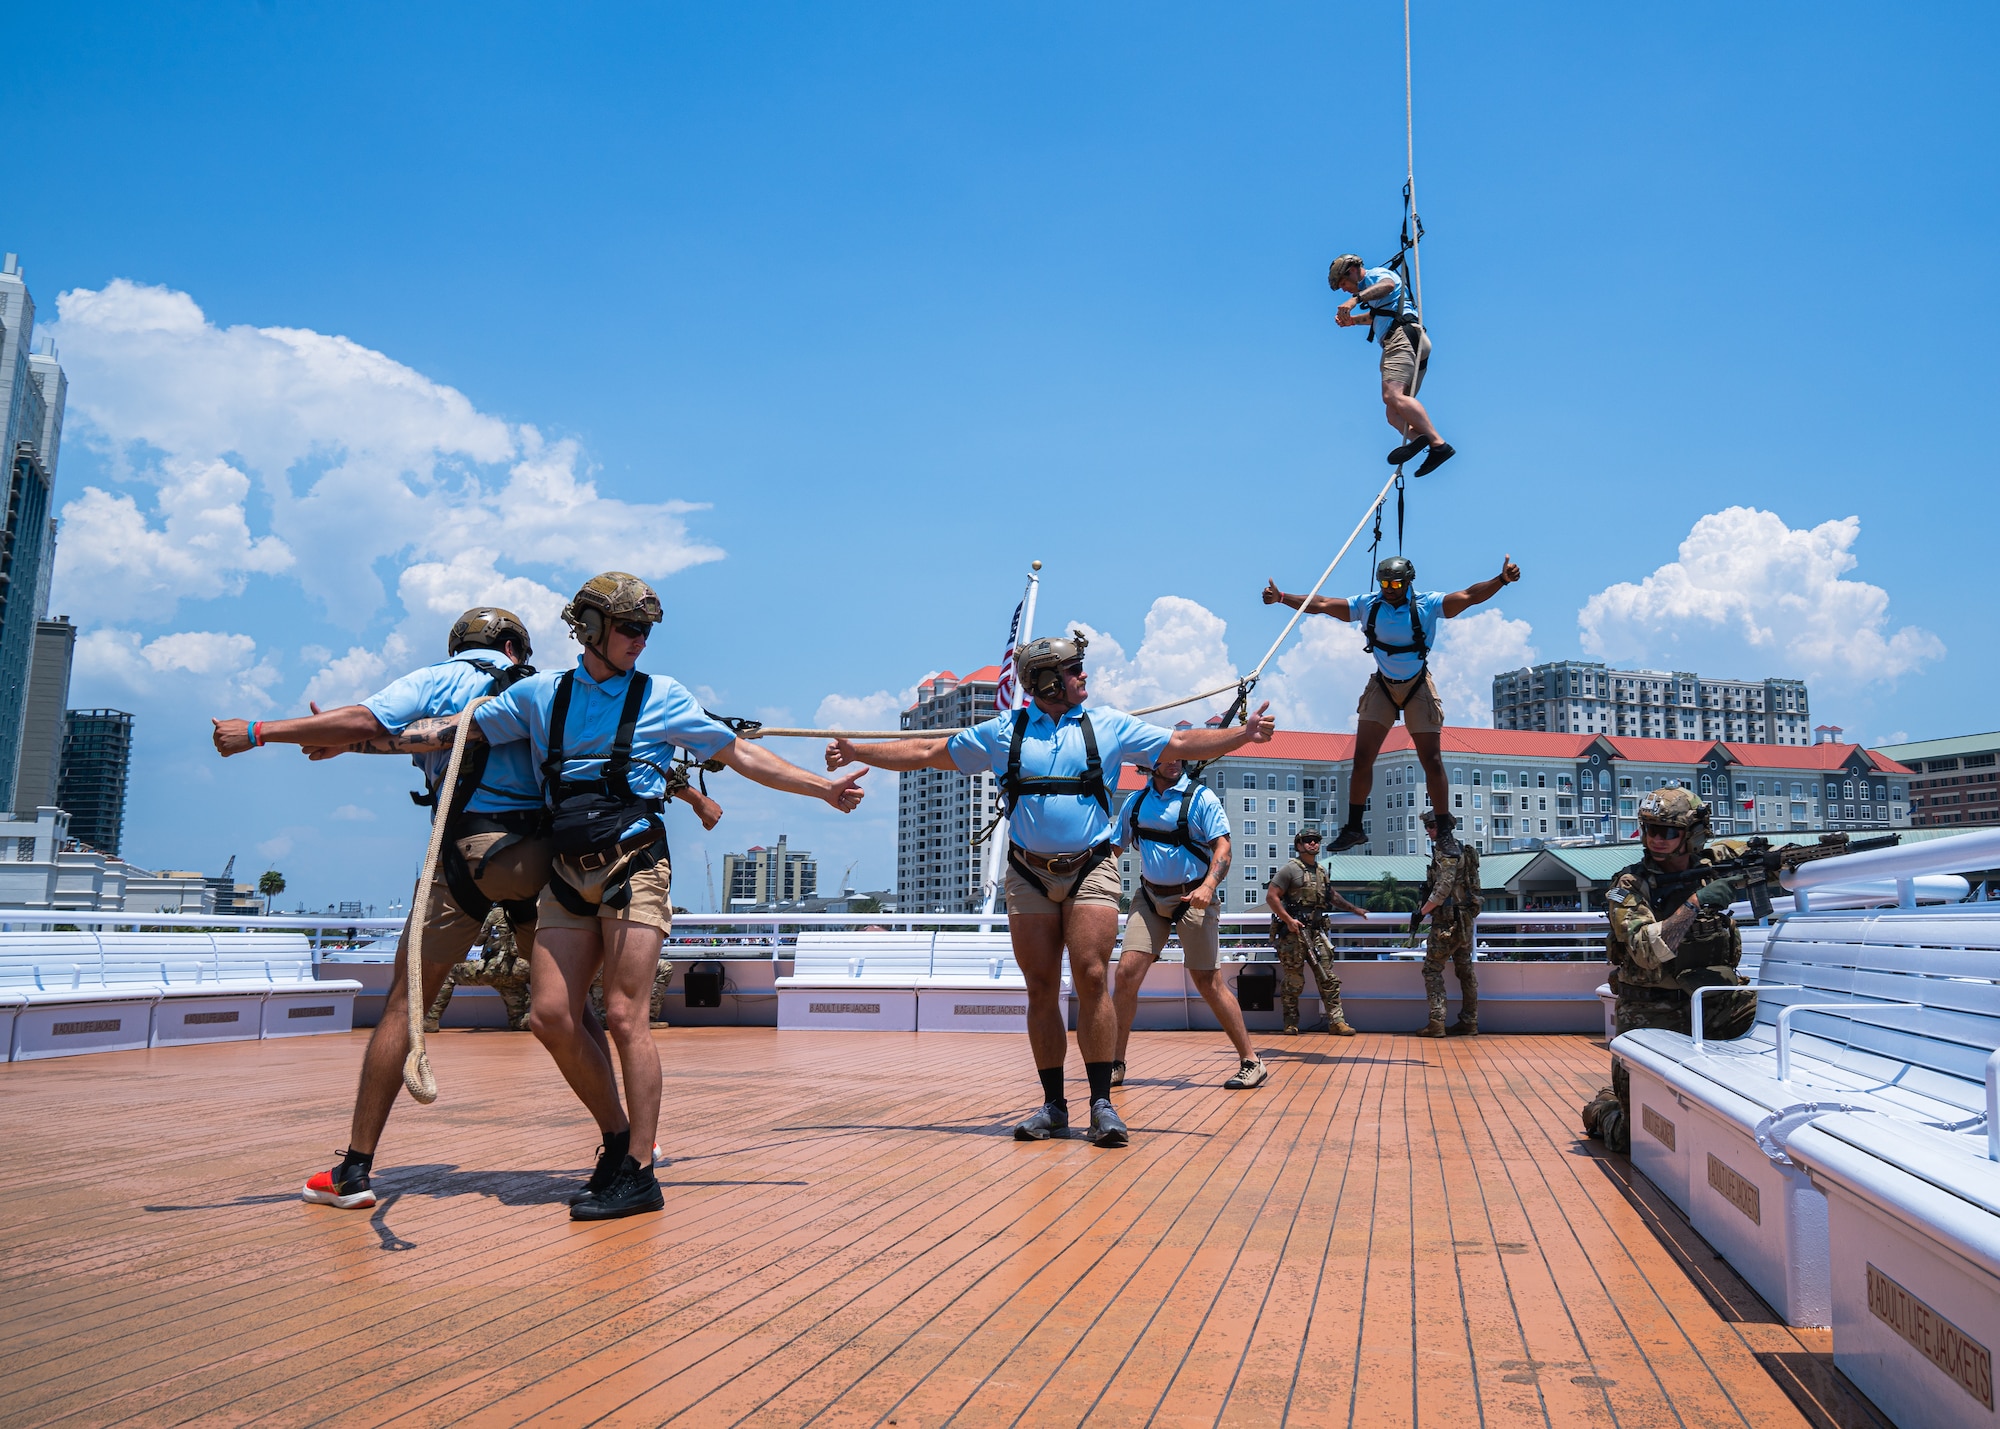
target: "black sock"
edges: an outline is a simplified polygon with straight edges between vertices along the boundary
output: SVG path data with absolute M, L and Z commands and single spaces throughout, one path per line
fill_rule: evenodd
M 613 1159 L 614 1164 L 626 1157 L 630 1149 L 630 1127 L 617 1132 L 601 1132 L 605 1153 Z
M 1039 1068 L 1038 1073 L 1046 1103 L 1066 1106 L 1066 1099 L 1063 1094 L 1064 1067 L 1060 1066 L 1049 1068 Z
M 1109 1099 L 1111 1090 L 1110 1082 L 1113 1063 L 1109 1061 L 1086 1061 L 1085 1068 L 1089 1089 L 1089 1094 L 1092 1102 Z
M 364 1175 L 371 1173 L 374 1153 L 361 1153 L 350 1146 L 345 1153 L 340 1168 L 343 1172 L 351 1168 L 359 1169 Z
M 1365 804 L 1355 803 L 1349 803 L 1348 808 L 1347 828 L 1358 829 L 1362 828 L 1362 818 Z

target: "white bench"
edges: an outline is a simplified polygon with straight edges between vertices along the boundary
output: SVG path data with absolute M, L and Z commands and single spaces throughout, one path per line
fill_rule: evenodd
M 793 975 L 776 979 L 780 1030 L 858 1030 L 1026 1032 L 1026 983 L 1013 956 L 1008 932 L 830 932 L 806 931 L 799 934 Z
M 1835 1364 L 1898 1425 L 2000 1425 L 1994 1402 L 1993 1351 L 2000 1343 L 2000 1165 L 1987 1134 L 1949 1133 L 1867 1113 L 1834 1113 L 1817 1119 L 1791 1136 L 1787 1152 L 1826 1196 L 1830 1245 L 1833 1341 Z M 1989 1118 L 2000 1112 L 2000 1065 L 1988 1076 Z
M 16 1003 L 7 1019 L 9 1061 L 193 1043 L 283 1037 L 351 1030 L 356 981 L 316 981 L 309 945 L 296 933 L 115 932 L 0 932 L 0 996 Z
M 1773 929 L 1758 968 L 1758 1020 L 1745 1038 L 1723 1043 L 1651 1029 L 1624 1034 L 1611 1043 L 1631 1075 L 1633 1163 L 1687 1213 L 1693 1226 L 1793 1325 L 1826 1325 L 1834 1321 L 1826 1197 L 1787 1152 L 1800 1128 L 1832 1114 L 1849 1113 L 1946 1138 L 1984 1124 L 1987 1058 L 2000 1041 L 2000 906 L 1792 915 Z

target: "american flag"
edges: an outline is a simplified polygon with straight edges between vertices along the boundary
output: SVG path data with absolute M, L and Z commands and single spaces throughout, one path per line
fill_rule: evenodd
M 1009 712 L 1020 706 L 1020 692 L 1017 685 L 1014 652 L 1018 642 L 1026 599 L 1025 595 L 1013 614 L 1005 652 L 1000 667 L 995 694 L 995 708 L 997 712 Z

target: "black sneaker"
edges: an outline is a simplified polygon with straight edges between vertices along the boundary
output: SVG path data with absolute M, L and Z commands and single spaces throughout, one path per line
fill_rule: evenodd
M 1113 1060 L 1109 1086 L 1120 1087 L 1125 1083 L 1126 1063 L 1121 1060 Z
M 1392 450 L 1387 459 L 1389 464 L 1400 466 L 1432 444 L 1429 438 L 1413 436 L 1404 444 Z
M 1016 1127 L 1013 1134 L 1017 1141 L 1037 1141 L 1049 1139 L 1053 1136 L 1067 1136 L 1069 1128 L 1066 1104 L 1051 1102 L 1045 1104 Z
M 1430 445 L 1425 459 L 1415 473 L 1415 477 L 1422 477 L 1432 472 L 1455 455 L 1455 449 L 1447 443 L 1439 441 Z
M 1326 850 L 1330 854 L 1339 853 L 1351 848 L 1367 843 L 1369 836 L 1361 827 L 1353 825 L 1347 825 L 1342 827 Z
M 1108 1098 L 1092 1102 L 1090 1128 L 1086 1138 L 1099 1148 L 1111 1149 L 1126 1147 L 1130 1141 L 1128 1129 Z
M 606 1146 L 601 1144 L 593 1172 L 580 1190 L 568 1198 L 567 1205 L 576 1206 L 587 1198 L 597 1196 L 610 1186 L 621 1166 L 623 1157 L 614 1158 Z
M 611 1219 L 664 1209 L 664 1198 L 651 1165 L 643 1166 L 627 1155 L 609 1185 L 600 1193 L 586 1196 L 570 1207 L 570 1219 L 582 1221 Z

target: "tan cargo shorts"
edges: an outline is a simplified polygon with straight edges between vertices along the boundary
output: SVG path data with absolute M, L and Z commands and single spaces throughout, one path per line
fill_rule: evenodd
M 543 891 L 538 907 L 539 925 L 543 928 L 594 929 L 603 921 L 625 921 L 657 928 L 664 935 L 670 931 L 672 916 L 670 863 L 663 860 L 632 875 L 630 882 L 630 902 L 621 908 L 600 907 L 594 918 L 575 915 L 559 901 L 552 886 Z M 606 884 L 617 874 L 621 865 L 615 863 L 602 870 L 587 874 L 568 860 L 557 859 L 550 882 L 559 879 L 590 903 L 597 903 Z
M 1415 679 L 1399 682 L 1389 682 L 1378 673 L 1367 680 L 1358 705 L 1357 714 L 1359 720 L 1393 727 L 1399 717 L 1398 702 L 1402 705 L 1400 715 L 1411 733 L 1441 733 L 1444 727 L 1444 713 L 1434 681 L 1428 671 Z
M 1037 870 L 1037 876 L 1049 887 L 1046 894 L 1029 881 L 1009 862 L 1005 882 L 1006 907 L 1010 915 L 1059 915 L 1065 903 L 1074 905 L 1105 904 L 1117 911 L 1123 894 L 1116 853 L 1103 859 L 1079 881 L 1075 876 L 1064 878 Z
M 496 902 L 532 900 L 546 888 L 552 864 L 552 848 L 546 839 L 520 839 L 488 857 L 490 849 L 509 835 L 497 832 L 476 834 L 456 841 L 458 849 L 470 868 L 479 871 L 475 881 L 480 891 Z M 457 907 L 441 871 L 431 881 L 423 926 L 422 960 L 426 966 L 453 965 L 463 960 L 480 935 L 484 922 Z M 407 952 L 411 926 L 406 922 L 398 953 Z M 521 931 L 532 939 L 532 928 Z M 416 908 L 415 893 L 410 907 Z
M 1417 328 L 1421 338 L 1420 345 L 1413 345 L 1408 326 L 1398 326 L 1381 343 L 1380 372 L 1385 385 L 1392 383 L 1406 396 L 1417 396 L 1426 374 L 1431 345 L 1427 335 Z
M 1212 904 L 1206 909 L 1188 908 L 1174 926 L 1180 939 L 1186 967 L 1199 971 L 1216 969 L 1220 959 L 1220 909 Z M 1121 947 L 1124 952 L 1161 956 L 1167 946 L 1169 931 L 1167 919 L 1158 909 L 1142 884 L 1133 897 L 1131 912 L 1126 922 Z M 1180 901 L 1177 897 L 1167 905 L 1169 911 Z

